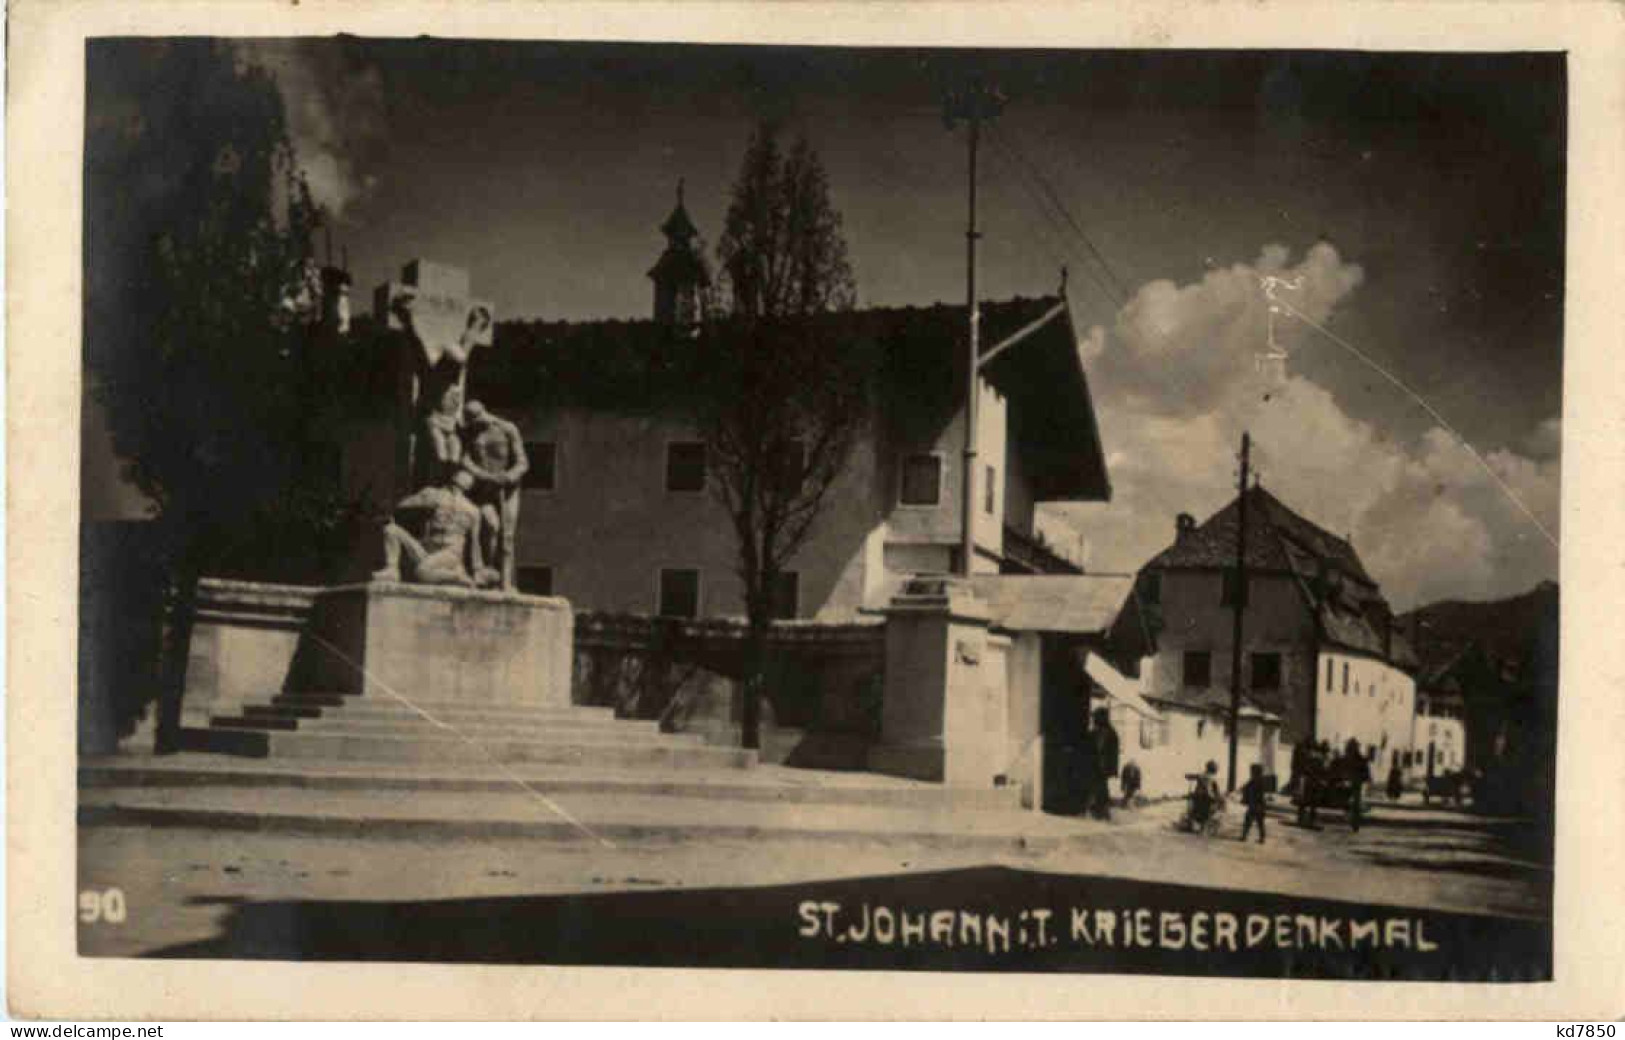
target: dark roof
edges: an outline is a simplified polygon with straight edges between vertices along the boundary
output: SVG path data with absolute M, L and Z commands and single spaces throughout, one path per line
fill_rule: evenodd
M 1247 519 L 1245 558 L 1249 572 L 1289 575 L 1296 584 L 1324 642 L 1377 657 L 1410 672 L 1420 667 L 1411 645 L 1351 544 L 1297 514 L 1264 488 L 1256 486 L 1246 491 Z M 1177 537 L 1174 544 L 1154 558 L 1146 567 L 1162 569 L 1222 569 L 1234 567 L 1240 496 L 1203 523 Z
M 985 302 L 980 305 L 980 344 L 983 355 L 991 353 L 1005 340 L 1054 312 L 1055 316 L 1027 338 L 986 365 L 987 380 L 1010 401 L 1011 431 L 1036 500 L 1104 501 L 1110 498 L 1110 486 L 1094 406 L 1080 358 L 1071 310 L 1062 297 L 1044 296 Z M 874 308 L 851 313 L 859 327 L 885 343 L 892 391 L 888 401 L 918 404 L 928 421 L 939 422 L 958 408 L 963 396 L 967 318 L 965 306 L 940 304 L 928 307 Z
M 679 201 L 672 212 L 659 229 L 667 236 L 674 239 L 692 239 L 698 235 L 698 231 L 688 214 L 683 203 Z
M 1021 568 L 1033 574 L 1081 574 L 1085 571 L 1079 564 L 1057 552 L 1044 541 L 1041 531 L 1029 536 L 1006 523 L 1003 535 L 1003 547 L 1006 566 Z
M 470 392 L 492 407 L 572 406 L 635 411 L 671 408 L 685 391 L 679 366 L 661 363 L 693 350 L 697 340 L 651 320 L 570 322 L 522 321 L 498 322 L 493 347 L 477 354 L 469 370 Z M 980 305 L 983 353 L 1048 314 L 1057 314 L 1028 338 L 987 365 L 986 378 L 1010 401 L 1011 433 L 1037 500 L 1101 501 L 1111 497 L 1105 461 L 1087 378 L 1083 370 L 1070 311 L 1054 296 L 989 302 Z M 940 304 L 926 307 L 876 307 L 831 314 L 820 319 L 835 325 L 842 337 L 867 339 L 883 348 L 888 420 L 902 421 L 903 412 L 937 423 L 956 412 L 962 398 L 966 312 L 965 306 Z
M 1335 568 L 1367 586 L 1376 587 L 1351 544 L 1297 514 L 1260 485 L 1247 490 L 1248 523 L 1246 562 L 1250 569 L 1283 572 L 1295 569 L 1287 554 L 1290 550 Z M 1234 566 L 1240 500 L 1239 496 L 1153 559 L 1149 565 L 1167 568 L 1224 568 Z

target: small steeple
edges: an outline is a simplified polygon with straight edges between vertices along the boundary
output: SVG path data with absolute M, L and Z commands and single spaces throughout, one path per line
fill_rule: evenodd
M 686 210 L 685 203 L 685 178 L 679 178 L 676 191 L 676 204 L 674 210 L 662 225 L 660 229 L 667 238 L 670 245 L 686 245 L 699 235 Z
M 686 211 L 684 179 L 678 179 L 675 208 L 660 227 L 667 240 L 666 248 L 648 274 L 654 285 L 654 319 L 659 323 L 671 325 L 687 325 L 699 320 L 700 293 L 710 280 L 703 258 L 695 246 L 699 233 Z

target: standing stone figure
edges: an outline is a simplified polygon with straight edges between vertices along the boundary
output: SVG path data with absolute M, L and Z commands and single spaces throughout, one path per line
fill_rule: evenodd
M 516 588 L 516 560 L 515 545 L 520 503 L 520 483 L 529 466 L 521 434 L 515 425 L 487 411 L 480 401 L 469 401 L 465 408 L 464 447 L 461 466 L 475 480 L 472 498 L 482 514 L 481 542 L 486 562 L 500 573 L 503 588 L 511 591 Z
M 432 409 L 423 419 L 417 470 L 413 477 L 413 489 L 441 485 L 450 474 L 460 468 L 463 456 L 463 444 L 459 428 L 462 416 L 462 389 L 453 382 L 442 387 Z
M 373 580 L 408 581 L 424 584 L 490 587 L 500 580 L 498 573 L 483 564 L 479 543 L 480 511 L 466 496 L 474 481 L 471 474 L 458 469 L 448 474 L 440 485 L 423 488 L 402 500 L 396 507 L 395 517 L 383 527 L 385 566 L 373 574 Z M 403 576 L 401 555 L 406 554 L 406 570 Z
M 416 488 L 438 481 L 423 477 L 435 467 L 424 456 L 433 452 L 432 438 L 426 444 L 422 425 L 426 418 L 440 410 L 445 395 L 455 388 L 460 403 L 465 384 L 467 365 L 474 347 L 491 342 L 493 322 L 490 305 L 422 295 L 409 290 L 391 296 L 388 305 L 391 320 L 406 332 L 414 347 L 401 370 L 401 410 L 406 424 L 398 464 Z

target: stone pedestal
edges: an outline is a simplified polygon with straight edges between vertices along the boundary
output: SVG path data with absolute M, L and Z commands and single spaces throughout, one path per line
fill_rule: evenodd
M 880 743 L 870 750 L 869 767 L 877 772 L 944 782 L 952 786 L 989 787 L 1005 767 L 1008 639 L 989 632 L 989 611 L 966 583 L 944 576 L 911 579 L 887 610 L 885 682 Z
M 351 693 L 437 704 L 561 707 L 570 706 L 574 619 L 569 602 L 560 598 L 394 583 L 372 583 L 319 588 L 207 579 L 200 582 L 198 611 L 190 645 L 185 695 L 173 716 L 184 729 L 206 728 L 212 718 L 239 714 L 245 705 L 283 693 Z
M 388 582 L 371 583 L 324 589 L 315 599 L 309 629 L 314 641 L 312 690 L 372 694 L 445 704 L 563 707 L 571 703 L 573 612 L 563 598 Z

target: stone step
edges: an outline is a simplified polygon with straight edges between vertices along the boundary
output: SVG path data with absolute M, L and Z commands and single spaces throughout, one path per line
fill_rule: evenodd
M 249 702 L 256 706 L 294 711 L 342 709 L 345 713 L 358 711 L 408 714 L 427 713 L 437 717 L 488 716 L 495 718 L 551 718 L 611 721 L 615 719 L 614 708 L 600 706 L 505 703 L 482 704 L 456 701 L 414 700 L 409 703 L 387 695 L 371 694 L 367 695 L 335 693 L 284 693 Z
M 184 754 L 157 757 L 111 756 L 86 760 L 78 769 L 80 792 L 101 789 L 207 788 L 360 792 L 457 792 L 479 794 L 511 794 L 517 786 L 516 776 L 530 790 L 551 795 L 598 795 L 618 797 L 673 797 L 769 803 L 923 808 L 950 807 L 956 811 L 1019 809 L 1020 790 L 1014 787 L 970 789 L 863 774 L 835 773 L 768 765 L 750 769 L 686 770 L 674 776 L 634 769 L 618 770 L 521 764 L 503 769 L 489 763 L 449 763 L 406 765 L 391 763 L 285 762 Z
M 345 712 L 338 715 L 311 719 L 258 716 L 213 717 L 211 724 L 214 728 L 326 734 L 397 736 L 435 739 L 458 734 L 479 740 L 502 739 L 549 742 L 571 742 L 594 745 L 623 744 L 638 746 L 653 744 L 704 744 L 705 735 L 694 733 L 661 733 L 654 722 L 601 722 L 581 723 L 548 721 L 472 722 L 446 720 L 449 730 L 419 716 L 354 718 Z
M 242 707 L 239 717 L 290 720 L 296 721 L 338 719 L 375 722 L 426 721 L 435 720 L 451 724 L 541 725 L 577 729 L 613 729 L 624 727 L 633 730 L 659 730 L 656 720 L 616 719 L 612 714 L 595 712 L 585 714 L 552 710 L 533 710 L 520 712 L 474 708 L 458 708 L 417 711 L 402 705 L 370 705 L 356 704 L 321 708 L 275 704 L 249 704 Z
M 517 788 L 475 797 L 456 792 L 418 793 L 409 798 L 395 792 L 178 788 L 86 789 L 79 795 L 78 822 L 90 826 L 145 826 L 423 840 L 465 840 L 469 838 L 514 838 L 596 843 L 740 840 L 862 840 L 872 843 L 974 850 L 1047 851 L 1064 842 L 1086 840 L 1093 824 L 1012 810 L 969 811 L 950 806 L 881 806 L 793 804 L 691 797 L 640 797 L 617 793 L 562 795 Z
M 555 739 L 497 739 L 474 742 L 453 737 L 361 735 L 339 733 L 254 731 L 238 733 L 239 737 L 256 738 L 249 753 L 277 759 L 314 759 L 421 763 L 436 762 L 520 762 L 619 768 L 679 769 L 700 767 L 745 769 L 757 761 L 756 751 L 671 742 L 636 744 L 617 739 L 598 743 L 560 736 Z
M 652 718 L 619 718 L 594 712 L 589 715 L 562 715 L 556 712 L 526 712 L 519 716 L 509 712 L 487 712 L 481 708 L 452 708 L 431 713 L 432 718 L 454 726 L 543 726 L 552 730 L 599 731 L 606 733 L 660 733 L 660 723 Z M 357 704 L 333 708 L 288 707 L 276 704 L 246 704 L 240 714 L 228 718 L 282 718 L 300 722 L 301 728 L 317 721 L 366 721 L 370 723 L 394 723 L 398 721 L 421 721 L 434 725 L 430 719 L 408 707 Z M 290 728 L 272 725 L 266 728 Z

